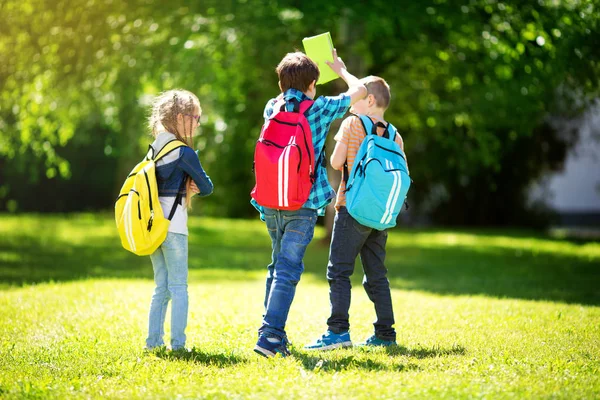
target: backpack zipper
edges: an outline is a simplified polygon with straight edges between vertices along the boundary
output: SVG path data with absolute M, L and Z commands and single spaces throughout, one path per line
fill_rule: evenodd
M 140 220 L 142 219 L 141 214 L 140 200 L 140 196 L 138 192 L 134 189 L 130 189 L 129 193 L 130 192 L 134 192 L 138 197 L 138 217 Z M 120 196 L 118 197 L 120 198 L 128 195 L 128 193 Z
M 371 158 L 367 160 L 361 168 L 362 171 L 365 171 L 369 163 L 373 161 L 379 162 L 385 172 L 388 172 L 399 171 L 407 173 L 407 172 L 405 169 L 401 168 L 385 169 L 383 166 L 383 165 L 379 159 L 375 158 Z
M 144 174 L 146 181 L 148 189 L 149 200 L 150 212 L 150 218 L 148 222 L 147 230 L 151 232 L 152 224 L 153 224 L 154 212 L 152 204 L 152 200 L 151 189 L 148 176 L 146 170 L 144 170 Z
M 301 153 L 299 145 L 295 143 L 287 146 L 282 146 L 273 142 L 269 140 L 264 139 L 260 139 L 259 142 L 264 144 L 267 145 L 272 145 L 281 149 L 284 149 L 289 146 L 294 146 L 298 148 L 300 159 L 297 170 L 298 171 L 300 170 L 300 166 L 302 162 L 302 153 Z
M 272 120 L 278 122 L 278 123 L 287 125 L 292 126 L 296 126 L 301 128 L 305 142 L 305 146 L 309 157 L 310 170 L 312 171 L 312 159 L 310 156 L 310 151 L 306 138 L 306 134 L 302 124 L 298 123 L 292 123 L 279 120 L 276 118 L 272 118 Z M 282 147 L 275 144 L 277 146 L 281 148 L 284 148 Z M 263 139 L 263 141 L 267 142 L 268 141 Z
M 267 145 L 272 145 L 279 148 L 283 149 L 287 146 L 283 146 L 276 143 L 272 141 L 264 139 L 261 139 L 258 141 Z
M 398 155 L 402 157 L 405 161 L 406 163 L 406 159 L 404 155 L 400 153 L 393 150 L 388 149 L 382 146 L 377 144 L 378 143 L 374 143 L 375 146 L 380 148 L 384 150 Z

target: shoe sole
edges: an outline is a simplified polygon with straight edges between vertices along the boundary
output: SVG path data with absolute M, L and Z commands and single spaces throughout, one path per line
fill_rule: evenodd
M 344 341 L 346 342 L 335 343 L 330 345 L 319 347 L 312 347 L 314 348 L 306 347 L 303 349 L 307 350 L 320 350 L 324 351 L 331 350 L 339 348 L 345 348 L 352 347 L 352 342 L 350 341 Z
M 260 355 L 267 358 L 274 357 L 276 353 L 273 352 L 261 347 L 257 345 L 256 345 L 254 349 L 255 352 Z
M 362 343 L 355 346 L 359 347 L 368 348 L 387 347 L 391 347 L 396 346 L 398 345 L 396 343 L 386 344 L 376 344 L 378 345 L 370 344 L 364 344 Z

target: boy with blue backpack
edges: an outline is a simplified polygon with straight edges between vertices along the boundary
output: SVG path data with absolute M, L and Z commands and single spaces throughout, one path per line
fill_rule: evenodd
M 296 288 L 304 268 L 302 261 L 306 248 L 312 239 L 318 214 L 324 215 L 325 208 L 336 195 L 328 182 L 325 164 L 324 143 L 331 124 L 336 118 L 342 118 L 350 106 L 367 95 L 367 91 L 357 78 L 350 74 L 334 49 L 333 62 L 327 64 L 348 84 L 349 90 L 337 96 L 321 96 L 315 99 L 317 82 L 320 74 L 317 64 L 301 52 L 289 53 L 284 57 L 276 68 L 281 94 L 267 103 L 264 112 L 265 122 L 256 145 L 254 158 L 256 185 L 252 191 L 252 203 L 265 221 L 272 243 L 272 262 L 268 265 L 263 319 L 254 351 L 265 357 L 272 357 L 279 353 L 283 356 L 289 355 L 287 336 L 285 326 Z
M 331 315 L 327 321 L 328 331 L 305 349 L 313 350 L 325 350 L 352 346 L 349 330 L 349 312 L 351 296 L 351 285 L 350 278 L 354 270 L 356 257 L 360 255 L 364 272 L 363 285 L 370 300 L 374 303 L 377 318 L 374 324 L 374 334 L 360 345 L 367 346 L 389 346 L 397 344 L 390 288 L 384 263 L 386 254 L 387 228 L 395 226 L 397 217 L 404 203 L 410 182 L 402 138 L 393 126 L 384 120 L 384 113 L 390 103 L 390 88 L 383 78 L 370 76 L 361 80 L 368 90 L 368 96 L 352 106 L 351 111 L 356 114 L 344 120 L 334 139 L 337 143 L 330 160 L 333 168 L 344 172 L 337 195 L 336 209 L 327 270 L 327 277 L 330 287 L 330 297 Z

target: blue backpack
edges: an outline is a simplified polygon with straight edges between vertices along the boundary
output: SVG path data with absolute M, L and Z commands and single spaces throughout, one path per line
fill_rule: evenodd
M 394 126 L 388 123 L 387 127 L 381 122 L 374 124 L 370 118 L 359 114 L 366 136 L 359 149 L 350 175 L 348 174 L 347 163 L 344 167 L 344 171 L 346 183 L 346 206 L 350 215 L 362 225 L 379 230 L 390 228 L 396 226 L 396 219 L 401 210 L 411 183 L 405 155 L 395 140 L 397 132 Z M 387 128 L 381 137 L 377 135 L 377 126 Z

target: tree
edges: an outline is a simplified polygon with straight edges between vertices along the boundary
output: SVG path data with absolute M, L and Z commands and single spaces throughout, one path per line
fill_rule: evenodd
M 181 86 L 198 93 L 203 107 L 202 135 L 196 139 L 205 167 L 216 183 L 215 194 L 203 202 L 207 211 L 217 215 L 247 216 L 253 213 L 247 197 L 253 182 L 251 167 L 254 144 L 262 123 L 262 109 L 266 101 L 277 94 L 277 79 L 274 69 L 284 53 L 302 48 L 302 37 L 330 30 L 338 50 L 353 71 L 384 76 L 391 85 L 393 97 L 387 116 L 403 133 L 414 183 L 409 196 L 414 209 L 432 213 L 441 221 L 451 223 L 494 223 L 518 221 L 524 213 L 524 192 L 529 183 L 547 169 L 558 168 L 577 135 L 562 136 L 549 122 L 553 116 L 574 116 L 598 91 L 598 12 L 591 1 L 522 1 L 472 0 L 460 6 L 444 0 L 405 2 L 393 8 L 383 0 L 350 3 L 339 1 L 203 1 L 194 5 L 178 0 L 172 2 L 91 0 L 25 1 L 5 0 L 0 7 L 0 17 L 12 23 L 0 26 L 0 70 L 0 155 L 5 168 L 40 171 L 39 163 L 30 163 L 31 157 L 42 161 L 41 180 L 68 179 L 73 173 L 63 149 L 77 135 L 93 135 L 92 126 L 104 126 L 104 146 L 100 150 L 116 162 L 114 191 L 149 142 L 145 120 L 148 99 L 159 91 Z M 319 94 L 332 94 L 341 88 L 338 81 L 319 88 Z

